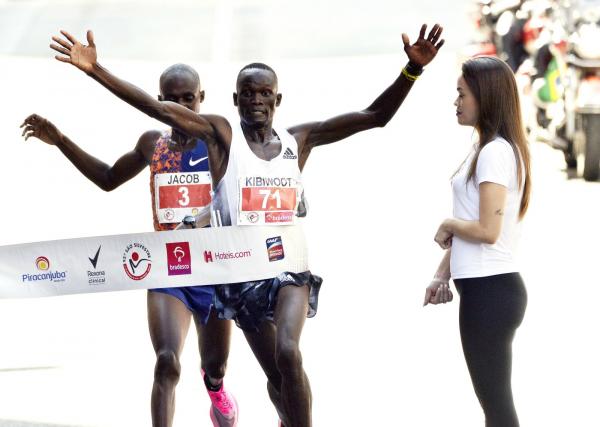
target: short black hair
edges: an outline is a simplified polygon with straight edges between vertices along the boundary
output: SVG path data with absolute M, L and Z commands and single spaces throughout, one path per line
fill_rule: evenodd
M 186 64 L 181 63 L 177 63 L 168 67 L 168 68 L 164 70 L 160 77 L 159 83 L 161 88 L 167 78 L 174 75 L 178 75 L 186 73 L 192 77 L 197 84 L 200 89 L 200 78 L 198 72 L 192 67 Z
M 265 70 L 269 71 L 274 75 L 276 84 L 278 82 L 278 78 L 276 73 L 271 67 L 266 64 L 257 62 L 253 63 L 248 64 L 241 69 L 238 74 L 238 81 L 240 76 L 245 70 L 254 69 Z

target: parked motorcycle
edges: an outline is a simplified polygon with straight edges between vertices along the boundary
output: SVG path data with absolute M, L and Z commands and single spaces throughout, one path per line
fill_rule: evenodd
M 567 68 L 565 91 L 565 113 L 566 117 L 565 134 L 568 144 L 566 157 L 572 157 L 579 164 L 583 159 L 583 178 L 588 181 L 596 181 L 600 175 L 600 5 L 600 1 L 588 1 L 579 1 L 573 16 L 573 32 L 569 40 L 569 49 L 566 60 Z

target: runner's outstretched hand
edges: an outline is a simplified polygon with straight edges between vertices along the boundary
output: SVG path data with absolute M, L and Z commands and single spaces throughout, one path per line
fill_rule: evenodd
M 62 136 L 61 132 L 57 129 L 55 125 L 43 117 L 36 114 L 32 114 L 25 119 L 20 128 L 24 128 L 22 135 L 26 140 L 30 137 L 35 137 L 48 144 L 52 145 L 56 145 Z
M 88 45 L 83 45 L 68 32 L 61 30 L 62 37 L 53 36 L 52 39 L 55 43 L 50 44 L 50 47 L 61 54 L 54 57 L 59 61 L 69 63 L 87 73 L 91 73 L 97 62 L 97 55 L 92 30 L 87 30 L 87 37 Z
M 444 39 L 440 39 L 443 29 L 439 24 L 435 24 L 425 39 L 425 34 L 427 29 L 427 25 L 423 23 L 417 41 L 411 45 L 407 34 L 403 33 L 402 37 L 404 45 L 404 49 L 408 57 L 410 62 L 423 67 L 431 62 L 435 57 L 445 41 Z

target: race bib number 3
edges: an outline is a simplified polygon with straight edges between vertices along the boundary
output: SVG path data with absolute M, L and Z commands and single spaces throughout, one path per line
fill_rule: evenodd
M 178 223 L 187 215 L 196 215 L 199 209 L 207 205 L 211 202 L 211 196 L 212 184 L 209 172 L 185 172 L 183 173 L 168 173 L 155 175 L 155 199 L 157 216 L 160 223 Z
M 287 186 L 245 186 L 247 179 L 240 179 L 240 211 L 238 217 L 238 225 L 286 225 L 293 224 L 295 221 L 298 196 L 298 189 L 297 185 L 293 184 L 291 179 L 283 179 L 280 181 L 290 184 Z

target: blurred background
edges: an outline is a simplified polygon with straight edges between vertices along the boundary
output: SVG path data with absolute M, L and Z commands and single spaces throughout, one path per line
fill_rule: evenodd
M 423 293 L 443 254 L 432 239 L 440 222 L 452 214 L 449 179 L 473 143 L 472 131 L 456 125 L 454 102 L 461 61 L 474 54 L 495 54 L 507 60 L 517 74 L 533 158 L 533 196 L 521 243 L 522 272 L 529 291 L 529 309 L 514 342 L 513 388 L 522 426 L 599 426 L 597 403 L 600 350 L 596 336 L 600 279 L 598 273 L 600 198 L 598 175 L 600 148 L 598 73 L 598 2 L 395 1 L 181 0 L 88 0 L 0 0 L 0 74 L 2 150 L 0 222 L 0 245 L 89 236 L 152 231 L 148 171 L 108 194 L 85 179 L 55 148 L 33 139 L 23 143 L 19 126 L 31 112 L 44 116 L 85 150 L 110 164 L 132 147 L 145 130 L 166 128 L 120 101 L 74 67 L 54 60 L 49 38 L 63 28 L 84 41 L 86 29 L 94 30 L 100 64 L 149 92 L 158 95 L 158 76 L 167 66 L 180 61 L 197 68 L 207 95 L 201 112 L 237 116 L 231 101 L 237 71 L 248 62 L 265 61 L 277 71 L 283 99 L 276 122 L 287 126 L 367 107 L 398 75 L 406 60 L 400 35 L 405 31 L 413 42 L 422 23 L 442 23 L 446 42 L 389 125 L 313 151 L 304 173 L 311 212 L 306 223 L 313 272 L 324 277 L 318 316 L 306 322 L 302 343 L 304 363 L 314 391 L 314 426 L 482 426 L 484 420 L 464 363 L 458 329 L 458 300 L 443 306 L 422 308 Z M 155 360 L 146 325 L 146 293 L 137 291 L 25 300 L 0 300 L 0 427 L 64 426 L 111 427 L 150 426 L 149 400 Z M 239 332 L 235 330 L 226 381 L 240 403 L 240 426 L 276 426 L 277 417 L 267 397 L 265 378 Z M 194 331 L 190 331 L 182 359 L 183 372 L 177 391 L 175 426 L 210 426 L 207 397 L 202 383 Z

